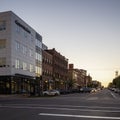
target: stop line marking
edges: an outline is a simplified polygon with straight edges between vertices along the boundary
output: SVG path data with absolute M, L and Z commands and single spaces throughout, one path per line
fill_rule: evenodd
M 58 114 L 44 113 L 40 113 L 37 115 L 44 116 L 50 116 L 63 117 L 68 117 L 81 118 L 86 118 L 99 119 L 106 119 L 110 120 L 111 119 L 116 120 L 116 119 L 120 120 L 120 117 L 113 117 L 99 116 L 90 116 L 82 115 L 78 115 L 64 114 Z

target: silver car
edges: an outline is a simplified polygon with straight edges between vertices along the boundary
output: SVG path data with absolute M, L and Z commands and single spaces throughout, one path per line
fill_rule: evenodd
M 57 90 L 46 90 L 48 91 L 43 91 L 43 96 L 55 96 L 60 95 L 60 92 Z

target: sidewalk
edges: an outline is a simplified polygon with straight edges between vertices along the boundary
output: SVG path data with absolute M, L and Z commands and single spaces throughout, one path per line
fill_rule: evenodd
M 2 94 L 4 95 L 0 95 L 0 99 L 3 98 L 28 98 L 29 96 L 30 95 L 22 94 L 16 94 L 6 95 Z

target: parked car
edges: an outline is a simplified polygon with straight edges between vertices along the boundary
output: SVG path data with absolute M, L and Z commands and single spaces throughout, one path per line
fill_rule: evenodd
M 113 91 L 116 93 L 120 93 L 120 89 L 118 88 L 117 88 Z
M 96 88 L 92 88 L 91 91 L 92 92 L 97 92 L 97 89 Z
M 43 91 L 43 96 L 55 96 L 60 95 L 60 92 L 57 90 L 46 90 L 48 91 Z
M 82 87 L 81 89 L 80 87 L 80 92 L 85 92 L 85 93 L 89 92 L 90 93 L 91 92 L 91 88 L 87 87 Z

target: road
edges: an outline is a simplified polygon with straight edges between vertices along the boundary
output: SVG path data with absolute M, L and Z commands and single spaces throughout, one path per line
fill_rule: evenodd
M 63 120 L 111 120 L 120 120 L 120 95 L 118 95 L 106 89 L 102 90 L 95 93 L 79 93 L 63 95 L 58 96 L 54 97 L 45 97 L 31 98 L 11 96 L 0 96 L 0 120 Z

